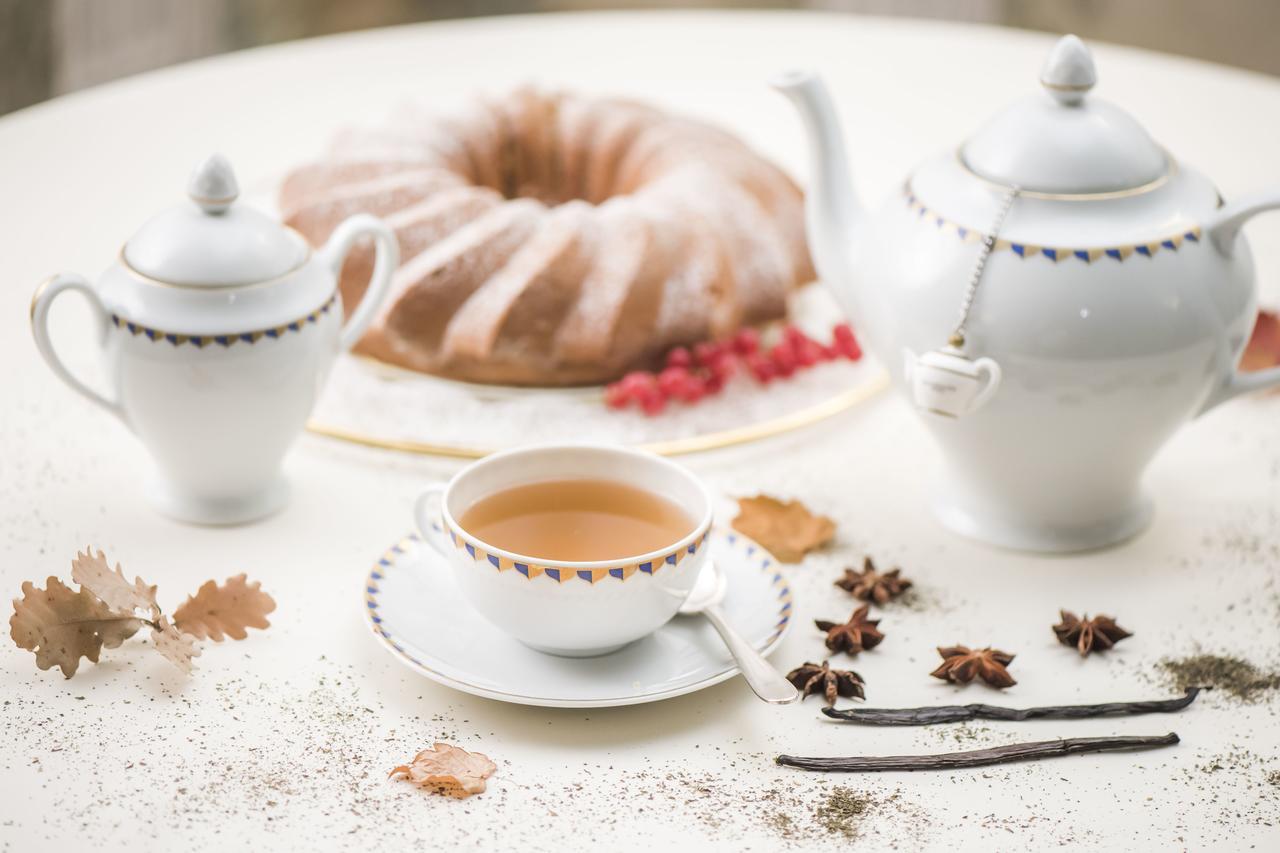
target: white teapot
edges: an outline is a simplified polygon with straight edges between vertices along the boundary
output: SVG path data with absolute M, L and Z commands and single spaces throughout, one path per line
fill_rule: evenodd
M 228 161 L 215 154 L 195 169 L 188 187 L 190 201 L 152 218 L 127 242 L 114 262 L 93 285 L 76 274 L 59 274 L 41 284 L 32 300 L 31 321 L 37 347 L 56 375 L 69 386 L 120 419 L 140 438 L 157 464 L 149 495 L 159 511 L 181 520 L 210 524 L 240 523 L 262 517 L 282 507 L 289 493 L 280 471 L 282 458 L 302 429 L 336 356 L 357 341 L 382 302 L 399 256 L 394 234 L 376 218 L 361 213 L 343 222 L 324 246 L 314 253 L 300 235 L 252 207 L 236 202 L 238 187 Z M 46 323 L 53 300 L 66 291 L 81 292 L 93 310 L 110 390 L 95 391 L 71 374 L 55 352 Z M 360 238 L 373 238 L 377 256 L 369 289 L 346 322 L 336 279 L 349 249 Z
M 813 173 L 807 197 L 807 234 L 820 273 L 941 444 L 946 471 L 934 505 L 941 522 L 964 535 L 1000 545 L 1039 551 L 1081 550 L 1113 544 L 1143 529 L 1152 511 L 1139 482 L 1153 455 L 1181 424 L 1242 392 L 1280 384 L 1280 368 L 1240 375 L 1235 368 L 1257 314 L 1253 262 L 1240 225 L 1261 211 L 1280 207 L 1280 189 L 1224 204 L 1210 179 L 1168 154 L 1128 113 L 1089 94 L 1096 80 L 1091 54 L 1079 39 L 1067 35 L 1056 44 L 1041 74 L 1042 90 L 1000 112 L 966 142 L 922 164 L 875 215 L 864 211 L 852 193 L 842 134 L 826 87 L 812 75 L 788 74 L 775 83 L 799 108 L 811 142 Z

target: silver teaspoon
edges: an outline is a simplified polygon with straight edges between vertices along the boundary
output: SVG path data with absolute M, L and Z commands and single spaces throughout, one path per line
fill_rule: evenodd
M 787 704 L 800 698 L 800 692 L 789 682 L 727 622 L 719 606 L 727 591 L 727 578 L 714 561 L 708 560 L 702 569 L 693 590 L 678 612 L 683 615 L 703 615 L 711 622 L 735 659 L 745 679 L 753 691 L 764 701 L 775 704 Z

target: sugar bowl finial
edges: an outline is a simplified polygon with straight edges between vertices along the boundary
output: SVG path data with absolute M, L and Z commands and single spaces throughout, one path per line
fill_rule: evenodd
M 1040 80 L 1046 89 L 1060 104 L 1067 106 L 1080 104 L 1088 92 L 1096 84 L 1096 72 L 1091 52 L 1081 39 L 1074 35 L 1065 35 L 1056 42 L 1047 59 L 1041 73 Z
M 238 184 L 232 167 L 224 156 L 215 153 L 203 160 L 193 171 L 188 183 L 187 191 L 189 196 L 206 214 L 220 214 L 226 211 L 239 195 Z

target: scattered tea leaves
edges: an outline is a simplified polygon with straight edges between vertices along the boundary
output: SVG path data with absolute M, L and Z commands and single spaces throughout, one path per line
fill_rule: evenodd
M 1235 698 L 1248 702 L 1257 701 L 1264 692 L 1280 689 L 1280 672 L 1265 672 L 1252 663 L 1238 657 L 1207 654 L 1199 654 L 1180 659 L 1165 659 L 1159 664 L 1165 675 L 1180 689 L 1201 685 L 1212 686 Z

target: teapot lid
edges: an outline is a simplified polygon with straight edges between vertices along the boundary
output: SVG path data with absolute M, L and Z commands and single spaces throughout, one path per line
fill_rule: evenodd
M 1018 186 L 1023 192 L 1071 195 L 1092 195 L 1133 190 L 1164 181 L 1175 167 L 1171 159 L 1130 114 L 1105 101 L 1087 96 L 1097 80 L 1091 52 L 1077 36 L 1067 34 L 1055 44 L 1040 74 L 1044 92 L 1016 102 L 995 116 L 962 146 L 959 156 L 963 165 L 980 177 L 1007 187 Z
M 141 275 L 166 283 L 197 288 L 233 287 L 267 281 L 291 272 L 306 261 L 310 249 L 299 235 L 253 207 L 235 203 L 240 191 L 229 161 L 216 153 L 199 164 L 190 177 L 187 189 L 190 201 L 163 212 L 149 220 L 126 244 L 122 253 L 126 264 Z

